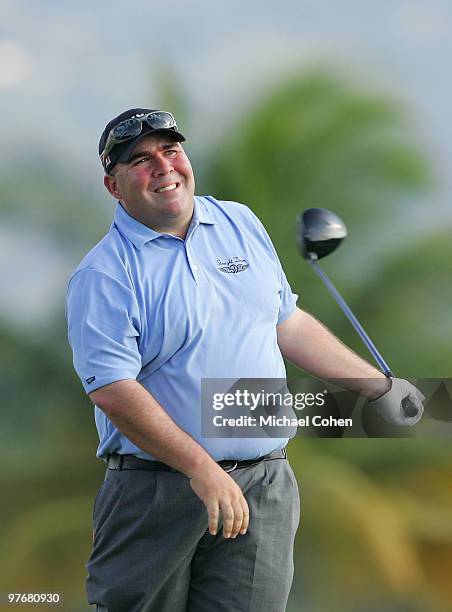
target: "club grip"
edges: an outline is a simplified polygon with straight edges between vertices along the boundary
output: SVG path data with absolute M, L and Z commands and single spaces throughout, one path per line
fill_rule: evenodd
M 401 405 L 404 413 L 406 417 L 415 417 L 418 413 L 418 407 L 412 401 L 409 397 L 405 397 L 402 401 Z

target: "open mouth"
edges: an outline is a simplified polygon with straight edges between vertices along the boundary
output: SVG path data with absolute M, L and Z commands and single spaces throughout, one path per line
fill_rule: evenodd
M 154 189 L 155 193 L 163 193 L 173 191 L 177 189 L 179 187 L 180 183 L 179 182 L 175 182 L 168 185 L 163 186 L 155 190 Z

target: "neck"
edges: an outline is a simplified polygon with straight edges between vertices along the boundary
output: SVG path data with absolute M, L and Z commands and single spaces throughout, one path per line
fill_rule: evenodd
M 172 217 L 165 216 L 160 218 L 154 216 L 150 217 L 145 214 L 140 215 L 131 213 L 124 204 L 124 203 L 120 201 L 121 206 L 128 212 L 128 214 L 144 225 L 159 233 L 164 233 L 176 236 L 185 239 L 189 227 L 194 213 L 194 199 L 192 206 L 187 210 L 186 214 L 178 216 Z

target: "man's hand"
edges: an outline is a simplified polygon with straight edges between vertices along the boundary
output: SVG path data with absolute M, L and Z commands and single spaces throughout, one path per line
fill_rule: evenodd
M 212 462 L 190 478 L 191 487 L 207 508 L 209 529 L 210 535 L 216 535 L 219 521 L 219 513 L 221 512 L 223 520 L 223 534 L 225 538 L 235 538 L 238 534 L 245 535 L 249 522 L 249 509 L 245 498 L 240 488 L 232 478 L 219 466 Z
M 406 380 L 395 378 L 391 379 L 392 384 L 391 388 L 379 398 L 368 402 L 369 405 L 377 410 L 387 423 L 400 426 L 413 426 L 421 419 L 424 409 L 422 403 L 426 398 L 419 390 Z

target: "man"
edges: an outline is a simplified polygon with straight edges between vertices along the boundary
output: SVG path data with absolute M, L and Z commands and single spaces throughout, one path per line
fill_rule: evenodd
M 274 249 L 262 224 L 248 208 L 236 203 L 196 196 L 193 170 L 180 142 L 185 140 L 170 112 L 131 108 L 109 122 L 100 139 L 99 152 L 105 173 L 104 185 L 118 202 L 113 223 L 107 235 L 89 252 L 70 279 L 67 304 L 68 331 L 76 369 L 93 403 L 100 442 L 97 455 L 108 463 L 106 477 L 94 503 L 94 547 L 88 563 L 87 593 L 89 602 L 108 612 L 257 611 L 278 612 L 285 609 L 293 574 L 293 543 L 299 519 L 299 500 L 296 480 L 284 453 L 288 438 L 208 438 L 201 435 L 200 394 L 201 378 L 285 378 L 284 357 L 319 378 L 366 378 L 363 390 L 389 422 L 413 425 L 423 412 L 416 390 L 404 381 L 390 381 L 347 348 L 311 316 L 298 308 Z M 405 418 L 400 403 L 409 395 L 420 409 L 416 418 Z

